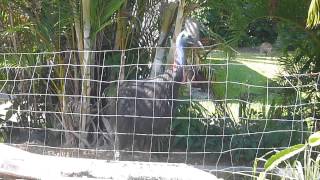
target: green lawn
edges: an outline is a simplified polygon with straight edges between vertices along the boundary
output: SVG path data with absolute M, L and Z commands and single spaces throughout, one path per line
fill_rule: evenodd
M 216 97 L 220 98 L 237 99 L 241 97 L 250 96 L 256 96 L 263 100 L 266 96 L 267 92 L 267 88 L 274 80 L 281 71 L 280 66 L 276 63 L 276 59 L 268 57 L 264 57 L 258 54 L 251 53 L 251 57 L 249 53 L 242 54 L 228 61 L 223 56 L 221 53 L 217 54 L 212 54 L 210 58 L 206 59 L 210 62 L 207 62 L 215 65 L 213 66 L 215 77 L 214 90 Z
M 279 94 L 273 93 L 267 88 L 275 84 L 275 79 L 282 71 L 275 57 L 265 57 L 257 53 L 247 53 L 241 54 L 231 60 L 227 61 L 223 53 L 213 53 L 207 60 L 209 64 L 213 64 L 215 79 L 213 85 L 214 95 L 216 100 L 223 100 L 228 99 L 228 105 L 231 109 L 234 117 L 238 117 L 239 99 L 247 100 L 253 104 L 250 106 L 260 111 L 267 102 L 270 104 L 273 100 L 282 98 Z

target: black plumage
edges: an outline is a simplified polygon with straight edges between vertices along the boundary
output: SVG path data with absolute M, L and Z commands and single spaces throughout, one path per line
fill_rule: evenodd
M 183 67 L 186 63 L 185 51 L 185 47 L 190 45 L 199 44 L 188 32 L 184 31 L 178 35 L 176 42 L 174 65 L 162 74 L 153 79 L 136 80 L 130 81 L 125 81 L 119 84 L 117 98 L 112 106 L 109 110 L 108 115 L 115 115 L 109 119 L 112 130 L 115 135 L 115 147 L 118 149 L 128 149 L 148 151 L 155 147 L 159 147 L 159 142 L 168 143 L 170 127 L 175 110 L 175 100 L 176 100 L 179 88 L 179 82 L 181 82 L 183 78 Z M 168 139 L 163 141 L 159 139 Z

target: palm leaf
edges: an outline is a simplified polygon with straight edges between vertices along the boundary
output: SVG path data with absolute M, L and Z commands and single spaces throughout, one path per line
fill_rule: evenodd
M 111 19 L 110 19 L 115 12 L 118 11 L 124 2 L 126 0 L 111 0 L 109 1 L 102 0 L 98 1 L 92 1 L 91 8 L 91 13 L 92 31 L 92 35 L 94 36 L 101 31 L 106 27 L 111 24 Z
M 319 146 L 320 144 L 320 131 L 316 132 L 314 134 L 310 135 L 309 139 L 308 140 L 310 146 L 312 147 Z
M 310 5 L 308 13 L 307 24 L 306 23 L 307 28 L 313 28 L 320 24 L 320 0 L 312 0 L 311 4 Z
M 266 171 L 267 171 L 271 170 L 277 166 L 281 163 L 298 154 L 303 151 L 304 151 L 307 146 L 304 144 L 297 144 L 299 145 L 295 145 L 286 149 L 282 150 L 278 152 L 274 155 L 269 158 L 266 162 L 264 166 L 265 170 Z

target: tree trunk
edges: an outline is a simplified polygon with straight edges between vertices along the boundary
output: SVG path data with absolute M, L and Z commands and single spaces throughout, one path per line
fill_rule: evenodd
M 272 16 L 273 16 L 276 11 L 278 4 L 278 0 L 269 0 L 269 15 Z
M 83 78 L 81 91 L 82 89 L 81 95 L 82 99 L 81 114 L 81 120 L 80 134 L 80 140 L 82 139 L 86 139 L 87 135 L 86 133 L 82 134 L 81 133 L 86 131 L 87 119 L 90 112 L 90 100 L 88 96 L 90 96 L 91 89 L 90 86 L 91 73 L 89 65 L 91 64 L 91 53 L 89 52 L 91 49 L 90 28 L 91 30 L 90 19 L 90 0 L 82 0 L 82 4 L 83 30 L 83 36 L 84 52 L 83 56 L 82 69 L 81 67 Z M 83 145 L 80 141 L 80 147 L 84 146 Z
M 77 48 L 80 52 L 78 54 L 80 63 L 81 62 L 83 62 L 83 52 L 82 52 L 84 48 L 83 41 L 83 36 L 80 23 L 80 17 L 81 16 L 77 15 L 78 8 L 77 5 L 74 0 L 70 0 L 70 3 L 72 7 L 74 23 L 74 27 L 75 31 Z M 74 81 L 73 80 L 75 89 L 74 90 L 75 94 L 81 93 L 79 87 L 80 81 Z M 79 79 L 78 70 L 75 66 L 74 77 Z M 74 64 L 78 64 L 76 57 L 77 56 L 73 56 L 73 62 Z
M 60 109 L 62 113 L 61 117 L 63 128 L 66 130 L 65 135 L 65 146 L 68 147 L 73 147 L 76 145 L 78 136 L 75 136 L 74 131 L 79 127 L 78 123 L 77 126 L 74 122 L 66 113 L 69 113 L 67 98 L 64 96 L 61 97 L 59 97 L 59 99 Z M 75 0 L 70 0 L 69 2 L 72 8 L 74 24 L 74 27 L 76 39 L 76 48 L 79 50 L 78 55 L 80 62 L 78 62 L 77 57 L 78 56 L 72 56 L 72 63 L 76 64 L 81 63 L 83 63 L 84 56 L 83 49 L 84 51 L 83 37 L 80 20 L 80 16 L 78 13 L 78 5 L 77 5 Z M 67 94 L 66 90 L 69 89 L 65 86 L 71 87 L 68 84 L 63 81 L 61 84 L 61 88 L 59 89 L 58 90 L 58 94 Z M 80 89 L 79 88 L 80 81 L 73 81 L 74 83 L 74 88 L 73 93 L 76 94 L 80 93 Z M 77 78 L 80 78 L 78 74 L 78 70 L 76 69 L 70 73 L 74 73 L 73 77 Z M 64 71 L 60 73 L 59 77 L 65 77 Z M 74 98 L 75 103 L 79 101 L 81 100 L 78 98 Z M 76 111 L 75 113 L 80 113 L 80 111 Z M 82 73 L 83 75 L 83 71 L 81 71 Z
M 171 46 L 168 57 L 167 64 L 173 64 L 174 60 L 175 45 L 174 42 L 176 42 L 176 38 L 179 34 L 181 31 L 184 20 L 185 19 L 184 14 L 184 10 L 186 5 L 185 0 L 180 0 L 179 7 L 178 5 L 178 10 L 176 19 L 175 26 L 174 34 L 172 39 Z
M 151 77 L 155 77 L 159 74 L 161 74 L 161 66 L 163 63 L 164 55 L 165 57 L 166 48 L 159 48 L 166 45 L 167 38 L 173 23 L 173 20 L 176 13 L 176 10 L 178 6 L 178 2 L 176 1 L 174 2 L 166 3 L 163 7 L 163 16 L 160 33 L 159 40 L 158 40 L 156 52 L 154 60 L 151 71 Z
M 125 1 L 119 13 L 118 12 L 117 26 L 115 42 L 114 49 L 117 50 L 122 50 L 126 48 L 126 41 L 127 35 L 126 37 L 128 20 L 127 17 L 125 15 L 127 11 L 127 1 Z M 121 53 L 120 66 L 119 80 L 123 80 L 125 77 L 125 67 L 122 65 L 125 65 L 125 53 L 124 51 Z

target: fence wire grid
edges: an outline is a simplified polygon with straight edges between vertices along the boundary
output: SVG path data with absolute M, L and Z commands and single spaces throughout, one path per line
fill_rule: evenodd
M 209 171 L 234 175 L 252 176 L 253 161 L 270 151 L 283 149 L 298 143 L 304 143 L 310 132 L 317 130 L 319 116 L 319 84 L 320 74 L 291 74 L 282 69 L 275 57 L 267 57 L 257 52 L 252 55 L 252 59 L 238 57 L 232 58 L 224 57 L 222 52 L 214 51 L 205 58 L 197 62 L 194 50 L 188 54 L 188 63 L 182 66 L 182 73 L 172 73 L 172 63 L 162 64 L 162 72 L 154 76 L 150 75 L 152 64 L 152 56 L 157 48 L 136 48 L 127 50 L 46 52 L 42 53 L 0 53 L 1 65 L 0 70 L 1 134 L 4 143 L 37 153 L 47 155 L 127 161 L 128 160 L 153 162 L 184 163 L 198 166 Z M 82 59 L 84 53 L 89 53 L 91 61 L 86 63 Z M 311 92 L 310 97 L 304 92 Z

